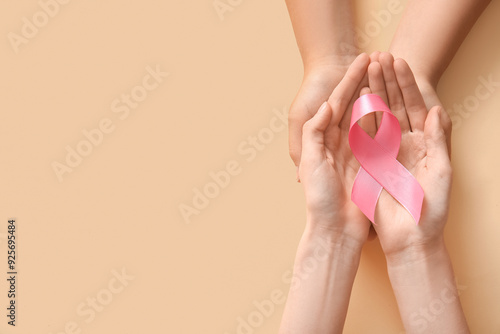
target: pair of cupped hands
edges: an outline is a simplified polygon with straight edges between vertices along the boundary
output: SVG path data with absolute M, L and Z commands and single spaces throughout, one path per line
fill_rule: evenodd
M 420 250 L 442 242 L 444 228 L 448 214 L 452 175 L 450 154 L 451 121 L 441 106 L 434 106 L 428 109 L 410 67 L 403 59 L 394 59 L 390 53 L 377 53 L 372 55 L 360 54 L 352 63 L 329 97 L 312 117 L 303 124 L 299 156 L 291 156 L 298 164 L 298 175 L 305 191 L 308 222 L 308 228 L 361 245 L 369 238 L 371 226 L 375 230 L 385 255 L 398 257 L 404 251 Z M 356 99 L 363 94 L 377 94 L 382 98 L 399 121 L 402 135 L 398 161 L 417 179 L 424 191 L 424 199 L 420 221 L 418 226 L 406 209 L 383 189 L 375 210 L 375 225 L 371 223 L 351 200 L 351 192 L 354 180 L 360 167 L 349 146 L 348 137 L 352 108 Z M 360 120 L 360 126 L 372 137 L 376 134 L 382 113 L 371 113 Z

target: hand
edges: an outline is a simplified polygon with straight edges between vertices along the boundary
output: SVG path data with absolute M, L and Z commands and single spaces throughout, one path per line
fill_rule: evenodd
M 302 156 L 299 167 L 299 172 L 305 192 L 307 208 L 307 225 L 298 247 L 294 268 L 294 283 L 290 289 L 279 333 L 287 334 L 302 333 L 342 333 L 352 287 L 360 259 L 362 247 L 367 238 L 370 225 L 368 220 L 350 200 L 351 187 L 359 166 L 348 145 L 349 124 L 353 101 L 358 96 L 362 81 L 366 74 L 370 58 L 365 54 L 361 54 L 352 64 L 329 98 L 315 115 L 303 125 Z M 309 272 L 311 260 L 316 268 Z M 375 131 L 374 117 L 372 124 Z
M 344 76 L 348 68 L 355 56 L 344 58 L 342 60 L 333 58 L 318 60 L 313 64 L 309 64 L 306 71 L 300 88 L 290 108 L 289 115 L 289 149 L 290 155 L 295 165 L 298 166 L 300 162 L 302 141 L 302 128 L 305 122 L 309 120 L 316 112 L 322 103 L 327 100 L 332 92 Z
M 304 187 L 308 216 L 308 222 L 314 226 L 351 238 L 362 243 L 366 241 L 370 225 L 367 219 L 350 199 L 352 185 L 359 168 L 359 164 L 353 155 L 348 143 L 349 123 L 354 100 L 357 98 L 370 61 L 366 54 L 362 54 L 355 59 L 342 80 L 334 90 L 329 99 L 311 119 L 304 124 L 302 140 L 302 156 L 299 167 L 299 176 Z M 375 132 L 375 117 L 362 120 L 372 126 L 368 131 Z
M 411 216 L 402 205 L 384 190 L 379 199 L 375 214 L 375 229 L 378 235 L 382 247 L 387 257 L 396 257 L 408 250 L 428 248 L 434 245 L 441 245 L 444 228 L 448 214 L 452 174 L 448 145 L 451 132 L 451 122 L 445 111 L 439 106 L 433 107 L 428 111 L 410 68 L 404 60 L 400 59 L 394 60 L 391 54 L 383 53 L 379 55 L 379 62 L 371 62 L 368 71 L 370 90 L 384 99 L 393 113 L 398 119 L 401 127 L 402 139 L 398 159 L 412 174 L 424 189 L 424 200 L 420 222 L 417 226 Z

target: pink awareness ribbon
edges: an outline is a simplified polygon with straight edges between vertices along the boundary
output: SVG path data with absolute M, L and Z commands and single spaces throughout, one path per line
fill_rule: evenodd
M 398 120 L 379 96 L 374 94 L 366 94 L 357 99 L 353 106 L 349 135 L 349 143 L 353 154 L 361 166 L 355 179 L 351 195 L 351 199 L 368 218 L 374 223 L 375 209 L 383 188 L 398 201 L 411 215 L 418 225 L 420 218 L 424 194 L 423 190 L 418 182 L 408 170 L 396 159 L 399 151 L 401 140 L 401 130 Z M 378 111 L 383 111 L 381 123 L 374 138 L 370 137 L 357 123 L 363 116 Z

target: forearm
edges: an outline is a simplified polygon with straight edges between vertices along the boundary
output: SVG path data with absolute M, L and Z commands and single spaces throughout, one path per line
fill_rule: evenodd
M 329 63 L 338 61 L 343 63 L 354 59 L 354 55 L 357 51 L 353 21 L 352 5 L 350 0 L 317 0 L 313 1 L 299 0 L 286 0 L 289 13 L 299 49 L 303 60 L 305 71 L 319 63 L 325 62 Z M 342 58 L 349 57 L 348 60 Z
M 415 73 L 417 78 L 427 80 L 435 87 L 463 41 L 478 18 L 491 0 L 408 0 L 406 9 L 391 44 L 390 51 L 394 56 L 405 59 Z
M 417 333 L 464 334 L 469 332 L 458 294 L 451 262 L 443 240 L 439 239 L 433 246 L 411 251 L 387 258 L 389 276 L 398 304 L 402 320 L 408 334 Z
M 352 287 L 359 263 L 362 245 L 342 235 L 336 237 L 324 231 L 317 231 L 308 224 L 298 248 L 294 269 L 294 273 L 279 334 L 302 334 L 307 333 L 324 334 L 342 333 Z

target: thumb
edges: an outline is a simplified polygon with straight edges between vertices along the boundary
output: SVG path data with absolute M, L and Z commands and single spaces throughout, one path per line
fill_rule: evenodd
M 439 106 L 434 106 L 429 112 L 425 122 L 424 133 L 424 137 L 427 150 L 427 166 L 433 168 L 442 165 L 444 161 L 449 163 L 449 159 L 446 133 L 441 121 L 441 114 L 445 111 Z
M 332 110 L 328 102 L 324 102 L 314 116 L 304 124 L 303 128 L 302 145 L 302 156 L 301 160 L 304 159 L 309 160 L 315 158 L 324 158 L 324 152 L 325 139 L 324 133 L 330 122 L 332 115 Z

